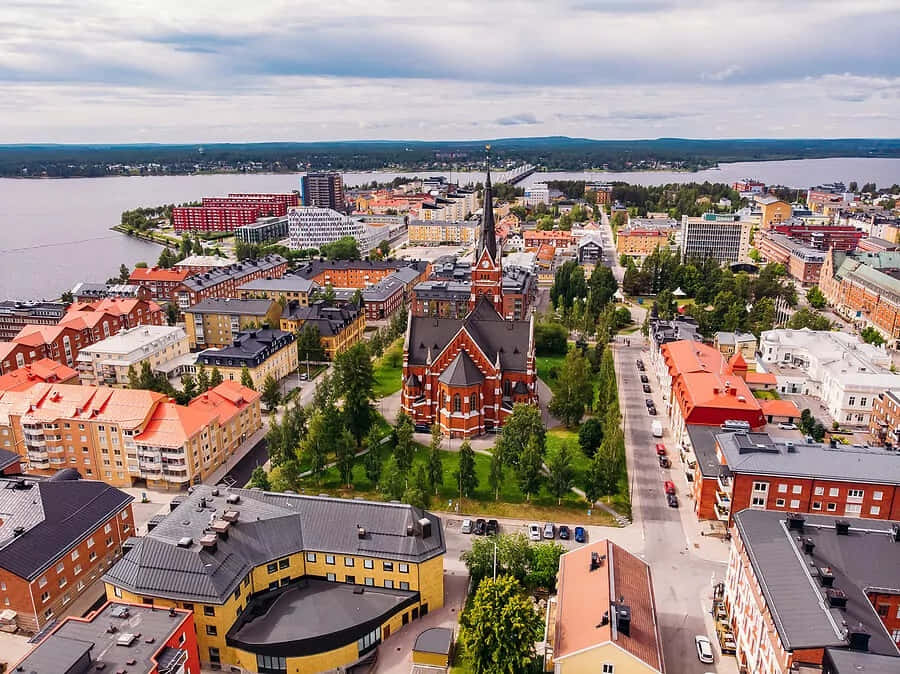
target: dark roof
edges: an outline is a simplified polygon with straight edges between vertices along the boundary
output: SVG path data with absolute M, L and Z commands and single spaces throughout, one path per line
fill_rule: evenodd
M 274 354 L 295 340 L 294 334 L 277 329 L 270 328 L 240 332 L 234 337 L 232 345 L 221 348 L 213 348 L 202 351 L 198 355 L 198 360 L 205 364 L 222 365 L 225 359 L 257 364 Z
M 23 578 L 32 580 L 107 520 L 119 512 L 133 500 L 132 496 L 102 482 L 90 480 L 42 481 L 14 478 L 0 480 L 0 512 L 4 513 L 0 527 L 0 567 Z M 24 533 L 14 534 L 17 527 L 24 527 Z M 22 484 L 31 486 L 27 488 L 15 488 Z
M 414 364 L 425 364 L 430 353 L 432 360 L 437 357 L 461 329 L 465 329 L 491 363 L 495 363 L 499 353 L 501 369 L 509 371 L 526 371 L 531 338 L 531 326 L 528 320 L 504 320 L 496 311 L 488 300 L 482 296 L 473 310 L 463 319 L 435 318 L 424 316 L 413 316 L 410 321 L 408 340 L 409 363 Z
M 438 378 L 439 381 L 450 386 L 465 386 L 482 383 L 484 380 L 484 375 L 478 368 L 465 350 L 461 350 Z
M 320 336 L 327 337 L 337 335 L 360 316 L 361 309 L 350 302 L 345 302 L 336 307 L 323 299 L 305 307 L 294 301 L 289 302 L 283 311 L 282 318 L 292 320 L 302 320 L 304 326 L 308 323 L 315 325 L 318 329 Z
M 896 657 L 862 652 L 830 648 L 826 649 L 825 662 L 831 666 L 830 672 L 834 674 L 896 674 L 900 669 L 900 664 Z
M 18 454 L 4 449 L 0 449 L 0 472 L 12 465 L 20 462 L 20 458 Z
M 686 427 L 692 449 L 697 460 L 697 467 L 704 478 L 717 478 L 727 467 L 719 462 L 716 452 L 716 437 L 727 432 L 719 426 L 709 426 L 694 424 L 687 424 Z
M 417 563 L 445 553 L 445 543 L 439 517 L 409 505 L 274 493 L 242 489 L 216 489 L 198 485 L 173 511 L 146 536 L 137 540 L 135 546 L 103 577 L 106 581 L 139 594 L 210 603 L 222 603 L 252 568 L 300 551 L 353 555 Z M 213 514 L 221 518 L 227 510 L 239 510 L 239 520 L 231 525 L 227 537 L 219 539 L 214 553 L 202 548 L 198 542 L 206 532 Z M 422 517 L 431 521 L 431 535 L 428 539 L 415 534 L 417 523 Z M 225 498 L 236 494 L 240 503 L 228 504 Z M 188 547 L 179 547 L 178 542 L 186 538 L 192 539 Z M 358 537 L 358 526 L 366 529 L 365 538 Z M 415 535 L 407 535 L 411 526 Z
M 438 627 L 434 627 L 425 630 L 417 637 L 412 651 L 445 655 L 449 654 L 452 641 L 452 630 L 448 628 Z
M 211 287 L 230 279 L 237 281 L 256 271 L 266 271 L 287 263 L 286 259 L 279 255 L 271 254 L 258 259 L 247 260 L 187 277 L 182 284 L 193 291 L 200 291 Z
M 252 652 L 274 655 L 284 654 L 294 656 L 327 651 L 356 641 L 375 628 L 372 623 L 380 624 L 405 604 L 409 604 L 418 599 L 418 592 L 312 579 L 305 579 L 284 589 L 254 597 L 240 620 L 228 632 L 227 643 Z
M 238 290 L 246 292 L 260 291 L 261 292 L 309 292 L 318 285 L 315 282 L 307 278 L 294 274 L 286 274 L 279 278 L 270 278 L 256 279 L 240 286 Z
M 789 650 L 829 647 L 847 648 L 850 639 L 843 624 L 870 633 L 869 652 L 885 655 L 899 655 L 896 645 L 866 595 L 866 590 L 874 588 L 900 588 L 900 545 L 892 537 L 892 522 L 872 519 L 842 519 L 850 525 L 848 535 L 837 535 L 835 524 L 839 518 L 806 514 L 803 531 L 789 531 L 783 512 L 746 509 L 734 515 L 735 523 L 782 644 Z M 846 594 L 846 608 L 830 608 L 825 589 L 818 579 L 819 569 L 829 567 L 834 577 L 833 586 Z M 815 546 L 811 555 L 804 552 L 803 542 L 808 539 Z
M 497 244 L 493 211 L 492 190 L 489 161 L 488 161 L 484 188 L 483 207 L 483 212 L 481 234 L 481 238 L 475 260 L 478 260 L 481 256 L 482 252 L 486 250 L 495 262 L 498 258 Z
M 110 602 L 86 619 L 68 618 L 57 625 L 50 635 L 40 642 L 19 665 L 27 674 L 60 674 L 85 671 L 81 669 L 70 670 L 89 652 L 90 670 L 100 669 L 96 666 L 103 662 L 105 672 L 145 672 L 154 671 L 155 662 L 162 660 L 163 650 L 177 653 L 182 649 L 166 649 L 163 645 L 182 625 L 190 616 L 190 611 L 180 610 L 172 614 L 167 610 L 154 609 L 150 606 Z M 127 646 L 117 643 L 125 634 L 136 635 Z M 112 624 L 117 628 L 113 633 L 107 630 Z
M 269 299 L 247 299 L 225 298 L 207 298 L 187 309 L 187 313 L 198 314 L 246 315 L 264 317 L 271 309 L 274 301 Z

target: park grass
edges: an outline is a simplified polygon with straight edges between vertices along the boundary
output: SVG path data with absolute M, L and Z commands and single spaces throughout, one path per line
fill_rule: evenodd
M 779 394 L 774 390 L 754 390 L 753 394 L 757 399 L 770 400 L 779 400 L 780 398 Z
M 554 355 L 550 356 L 536 356 L 536 363 L 538 377 L 551 389 L 554 394 L 558 391 L 559 381 L 558 377 L 565 359 L 564 355 Z
M 374 384 L 373 389 L 377 398 L 387 397 L 400 390 L 402 382 L 403 338 L 399 337 L 386 349 L 381 357 L 374 363 Z

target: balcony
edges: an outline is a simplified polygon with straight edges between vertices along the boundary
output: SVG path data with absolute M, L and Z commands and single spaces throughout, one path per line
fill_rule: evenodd
M 42 448 L 46 446 L 45 440 L 42 435 L 40 438 L 32 437 L 26 437 L 25 442 L 26 446 L 30 448 L 33 447 Z
M 730 508 L 725 508 L 717 504 L 715 506 L 716 516 L 719 521 L 727 522 L 730 518 Z
M 717 478 L 717 484 L 718 490 L 722 492 L 727 495 L 731 493 L 733 484 L 730 476 L 720 474 Z
M 46 451 L 42 451 L 38 450 L 37 451 L 33 451 L 29 449 L 27 454 L 29 461 L 41 461 L 45 462 L 49 461 L 49 457 Z
M 716 492 L 716 503 L 722 507 L 727 508 L 730 512 L 731 504 L 731 500 L 728 494 L 717 489 Z
M 65 458 L 58 458 L 54 457 L 49 459 L 49 462 L 52 466 L 57 467 L 61 466 L 65 464 Z

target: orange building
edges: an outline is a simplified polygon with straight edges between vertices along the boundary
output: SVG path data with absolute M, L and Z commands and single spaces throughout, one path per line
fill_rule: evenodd
M 618 231 L 616 235 L 616 249 L 618 256 L 625 255 L 640 260 L 651 254 L 658 248 L 668 245 L 669 232 L 662 229 L 632 228 L 625 228 Z
M 316 283 L 323 288 L 329 285 L 334 288 L 347 289 L 364 289 L 377 283 L 399 270 L 412 267 L 420 273 L 408 286 L 412 286 L 428 277 L 432 265 L 426 262 L 411 262 L 407 260 L 333 260 L 315 259 L 304 264 L 294 271 L 295 275 Z
M 149 391 L 34 382 L 29 388 L 0 392 L 0 448 L 19 454 L 27 470 L 38 475 L 53 475 L 65 468 L 75 468 L 83 475 L 119 486 L 132 486 L 136 484 L 165 488 L 184 488 L 205 478 L 230 458 L 245 440 L 261 427 L 259 393 L 233 382 L 226 382 L 199 396 L 186 406 L 176 405 L 161 394 Z
M 792 209 L 791 204 L 772 195 L 762 195 L 755 198 L 756 203 L 760 209 L 761 214 L 760 219 L 760 226 L 764 230 L 782 223 L 790 218 L 792 214 Z
M 524 244 L 526 251 L 537 251 L 543 243 L 558 248 L 566 248 L 572 246 L 575 242 L 574 237 L 570 231 L 538 230 L 528 230 L 523 232 Z

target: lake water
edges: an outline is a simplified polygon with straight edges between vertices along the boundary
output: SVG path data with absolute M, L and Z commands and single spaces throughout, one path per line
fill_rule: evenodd
M 55 297 L 79 281 L 102 281 L 116 273 L 121 263 L 131 266 L 137 261 L 155 262 L 161 247 L 111 231 L 123 211 L 134 207 L 193 201 L 205 196 L 224 195 L 230 192 L 279 192 L 299 189 L 300 174 L 228 175 L 37 180 L 0 179 L 0 298 L 35 299 Z M 550 179 L 577 179 L 618 180 L 642 185 L 698 181 L 729 182 L 746 177 L 803 188 L 826 182 L 839 181 L 875 182 L 879 186 L 900 183 L 900 159 L 839 158 L 827 159 L 723 164 L 721 168 L 693 173 L 660 172 L 582 173 L 537 173 L 524 180 L 522 186 Z M 345 185 L 356 186 L 376 180 L 383 183 L 399 175 L 450 175 L 446 172 L 407 174 L 372 172 L 344 174 Z M 482 179 L 482 173 L 454 173 L 453 177 L 463 183 Z

